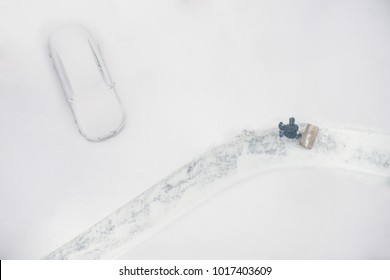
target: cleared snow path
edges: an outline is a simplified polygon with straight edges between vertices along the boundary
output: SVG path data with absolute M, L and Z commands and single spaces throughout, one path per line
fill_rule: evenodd
M 103 259 L 116 258 L 126 252 L 132 247 L 150 236 L 166 225 L 192 208 L 209 199 L 217 193 L 247 177 L 266 171 L 289 167 L 306 166 L 336 168 L 382 176 L 390 176 L 390 135 L 365 131 L 341 129 L 321 129 L 317 140 L 312 150 L 306 150 L 295 141 L 284 138 L 280 139 L 277 129 L 264 131 L 252 132 L 245 131 L 232 142 L 213 149 L 197 159 L 189 163 L 147 190 L 89 229 L 47 256 L 46 259 Z M 304 123 L 299 126 L 304 127 Z

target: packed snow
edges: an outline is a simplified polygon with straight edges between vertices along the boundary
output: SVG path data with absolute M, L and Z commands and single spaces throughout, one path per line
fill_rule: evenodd
M 381 136 L 390 133 L 389 116 L 390 92 L 390 2 L 386 0 L 300 0 L 252 1 L 230 0 L 103 0 L 99 1 L 87 0 L 1 0 L 0 8 L 0 259 L 40 259 L 57 250 L 127 203 L 132 201 L 184 164 L 200 158 L 205 152 L 221 146 L 243 130 L 256 131 L 273 128 L 277 131 L 277 124 L 294 116 L 298 122 L 309 122 L 322 128 L 333 127 L 361 129 L 364 139 L 366 131 L 378 131 Z M 98 43 L 127 115 L 127 125 L 123 131 L 111 139 L 98 143 L 90 143 L 80 135 L 49 57 L 48 45 L 50 36 L 58 28 L 75 23 L 86 25 Z M 286 181 L 278 181 L 291 167 L 287 164 L 283 170 L 259 174 L 256 180 L 243 182 L 197 208 L 149 239 L 139 243 L 128 252 L 117 251 L 113 256 L 134 258 L 163 256 L 187 257 L 207 255 L 222 258 L 245 256 L 267 258 L 286 249 L 285 256 L 299 257 L 300 247 L 283 247 L 289 240 L 286 233 L 286 243 L 270 242 L 274 247 L 263 254 L 228 253 L 226 248 L 238 248 L 249 230 L 260 234 L 260 228 L 243 223 L 224 232 L 202 229 L 211 219 L 203 209 L 214 210 L 214 215 L 221 215 L 222 209 L 237 209 L 237 215 L 253 208 L 252 221 L 263 208 L 256 210 L 243 199 L 235 204 L 236 198 L 246 197 L 239 186 L 249 190 L 260 182 L 265 189 L 275 189 L 275 203 L 284 198 L 283 191 L 291 193 Z M 372 230 L 362 241 L 368 254 L 350 253 L 357 258 L 384 257 L 380 248 L 389 248 L 389 243 L 377 234 L 388 232 L 390 211 L 383 205 L 390 205 L 388 177 L 354 174 L 313 171 L 309 168 L 311 183 L 321 181 L 318 186 L 332 185 L 332 190 L 354 205 L 372 194 L 375 199 L 365 201 L 364 208 L 383 218 L 363 219 L 361 226 Z M 203 245 L 216 244 L 205 248 L 193 241 L 193 248 L 176 246 L 170 242 L 168 233 L 175 233 L 191 243 L 191 235 L 181 227 L 183 219 L 196 226 L 199 236 L 209 240 Z M 362 151 L 370 151 L 375 147 L 383 148 L 388 146 L 355 138 L 345 158 L 355 154 L 355 160 L 360 153 L 352 145 L 363 145 Z M 290 242 L 298 244 L 304 240 L 312 241 L 310 233 L 299 235 L 302 224 L 298 223 Z M 248 168 L 254 171 L 257 160 L 248 157 L 238 165 L 243 173 Z M 328 235 L 343 232 L 343 224 L 323 224 L 335 227 L 328 229 Z M 153 244 L 159 240 L 173 248 L 161 246 L 161 252 L 156 253 Z M 320 198 L 307 195 L 305 203 L 322 202 Z M 379 154 L 369 153 L 371 161 L 384 161 Z M 308 224 L 313 226 L 327 218 L 310 219 Z M 383 228 L 370 226 L 373 221 L 382 221 Z M 270 210 L 268 217 L 271 221 L 280 216 Z M 254 240 L 252 248 L 258 248 L 264 243 Z M 290 206 L 281 204 L 279 209 L 288 211 Z M 368 170 L 378 170 L 368 163 Z M 325 243 L 317 248 L 331 248 Z M 370 162 L 362 157 L 360 164 Z M 289 224 L 288 215 L 282 223 Z M 338 253 L 326 256 L 338 258 Z M 378 242 L 375 247 L 369 238 Z M 291 215 L 291 222 L 299 218 Z M 350 198 L 355 186 L 357 192 Z M 351 211 L 347 216 L 356 218 Z M 336 162 L 323 162 L 327 166 Z M 321 194 L 324 188 L 316 188 Z M 359 164 L 356 168 L 367 169 Z M 203 248 L 203 255 L 197 249 Z
M 315 148 L 309 151 L 298 145 L 296 140 L 288 140 L 279 138 L 278 134 L 274 129 L 269 131 L 255 133 L 246 131 L 234 141 L 213 150 L 188 164 L 149 189 L 85 232 L 47 257 L 51 259 L 96 259 L 117 258 L 175 218 L 219 192 L 225 188 L 257 173 L 285 167 L 307 166 L 315 167 L 339 168 L 387 177 L 390 173 L 390 139 L 390 135 L 383 135 L 371 132 L 353 131 L 334 129 L 323 129 L 318 138 Z M 386 238 L 385 243 L 390 245 L 390 238 Z M 390 226 L 386 231 L 390 237 Z

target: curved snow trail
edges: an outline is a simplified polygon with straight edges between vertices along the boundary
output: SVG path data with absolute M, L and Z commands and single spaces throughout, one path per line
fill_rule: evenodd
M 106 259 L 120 256 L 131 248 L 195 206 L 203 202 L 222 190 L 248 176 L 284 167 L 310 166 L 338 168 L 377 175 L 390 177 L 390 135 L 364 131 L 339 129 L 321 129 L 316 142 L 312 150 L 303 149 L 296 141 L 278 137 L 278 130 L 273 130 L 254 132 L 244 132 L 231 142 L 213 149 L 197 159 L 187 164 L 114 212 L 69 242 L 47 256 L 46 259 Z

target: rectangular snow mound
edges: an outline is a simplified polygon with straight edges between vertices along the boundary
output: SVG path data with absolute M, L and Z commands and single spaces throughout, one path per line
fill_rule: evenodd
M 311 149 L 312 148 L 317 137 L 319 132 L 319 128 L 313 125 L 309 124 L 306 127 L 305 131 L 301 139 L 300 144 L 307 149 Z

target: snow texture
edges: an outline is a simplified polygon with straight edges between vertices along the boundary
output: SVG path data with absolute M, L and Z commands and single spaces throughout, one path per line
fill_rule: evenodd
M 330 129 L 320 129 L 317 141 L 312 150 L 307 150 L 300 146 L 297 141 L 279 137 L 276 129 L 255 132 L 246 130 L 233 141 L 213 149 L 199 158 L 189 163 L 147 190 L 113 213 L 65 245 L 48 255 L 45 259 L 99 259 L 116 258 L 172 221 L 200 203 L 212 197 L 230 183 L 255 174 L 270 170 L 286 167 L 309 166 L 339 168 L 381 176 L 390 176 L 390 135 L 373 132 L 345 129 Z
M 390 0 L 308 0 L 290 1 L 193 0 L 141 1 L 115 0 L 1 0 L 0 6 L 0 182 L 0 259 L 38 259 L 58 248 L 140 194 L 185 163 L 189 162 L 207 150 L 225 143 L 243 129 L 254 130 L 271 127 L 293 116 L 298 120 L 333 127 L 342 126 L 369 129 L 390 133 L 390 66 Z M 92 144 L 80 136 L 48 54 L 49 36 L 57 29 L 74 23 L 86 26 L 98 43 L 127 115 L 127 127 L 111 140 Z M 364 220 L 366 238 L 361 238 L 362 246 L 371 248 L 371 239 L 389 233 L 390 209 L 378 205 L 390 205 L 388 193 L 388 178 L 370 181 L 371 176 L 367 176 L 368 181 L 362 180 L 364 191 L 357 192 L 351 203 L 364 200 L 367 190 L 375 184 L 372 194 L 376 198 L 383 196 L 382 204 L 367 200 L 366 208 L 381 216 L 382 227 L 372 229 L 371 216 Z M 229 238 L 219 233 L 208 238 L 214 246 L 202 247 L 192 241 L 182 246 L 180 254 L 166 254 L 174 257 L 204 247 L 203 256 L 236 259 L 240 254 L 227 252 L 225 248 L 238 248 L 247 231 L 260 233 L 262 226 L 242 224 L 242 227 L 230 227 Z M 340 183 L 338 174 L 329 174 L 329 179 L 314 171 L 308 177 L 344 190 L 342 194 L 348 196 L 348 190 L 360 188 L 352 177 L 348 184 L 348 174 L 342 170 L 344 181 Z M 241 184 L 222 201 L 223 194 L 210 201 L 210 209 L 222 210 L 237 202 L 225 212 L 247 210 L 235 197 L 245 186 Z M 281 173 L 277 170 L 269 176 L 261 172 L 262 188 L 272 185 L 269 192 L 276 191 Z M 179 231 L 176 236 L 159 233 L 161 256 L 172 251 L 161 236 L 177 240 L 186 237 Z M 149 257 L 155 249 L 138 246 L 131 249 L 132 258 Z M 199 206 L 202 214 L 191 219 L 192 223 L 209 225 L 203 221 L 213 219 Z M 261 171 L 267 166 L 255 167 L 241 159 L 235 177 L 244 170 L 245 164 Z M 353 258 L 371 258 L 378 253 L 373 248 L 368 255 L 350 254 Z M 389 248 L 388 238 L 376 238 L 378 246 Z M 194 236 L 213 231 L 194 227 Z M 325 216 L 327 204 L 319 197 L 322 212 Z M 288 256 L 294 257 L 301 248 L 295 246 Z M 333 234 L 338 233 L 338 224 L 330 224 Z M 307 233 L 296 238 L 301 242 L 309 239 Z M 259 254 L 242 254 L 247 258 L 258 258 Z M 261 248 L 262 244 L 258 242 L 247 251 Z M 277 203 L 280 197 L 270 197 L 270 203 Z M 311 197 L 305 197 L 308 204 L 317 202 Z M 297 182 L 309 178 L 293 176 Z M 278 218 L 269 211 L 270 220 Z M 339 258 L 335 253 L 326 257 Z M 314 219 L 313 227 L 321 221 Z M 281 246 L 275 238 L 272 243 Z M 282 169 L 288 173 L 295 169 Z M 351 226 L 347 230 L 360 230 Z M 188 253 L 187 258 L 195 257 Z

